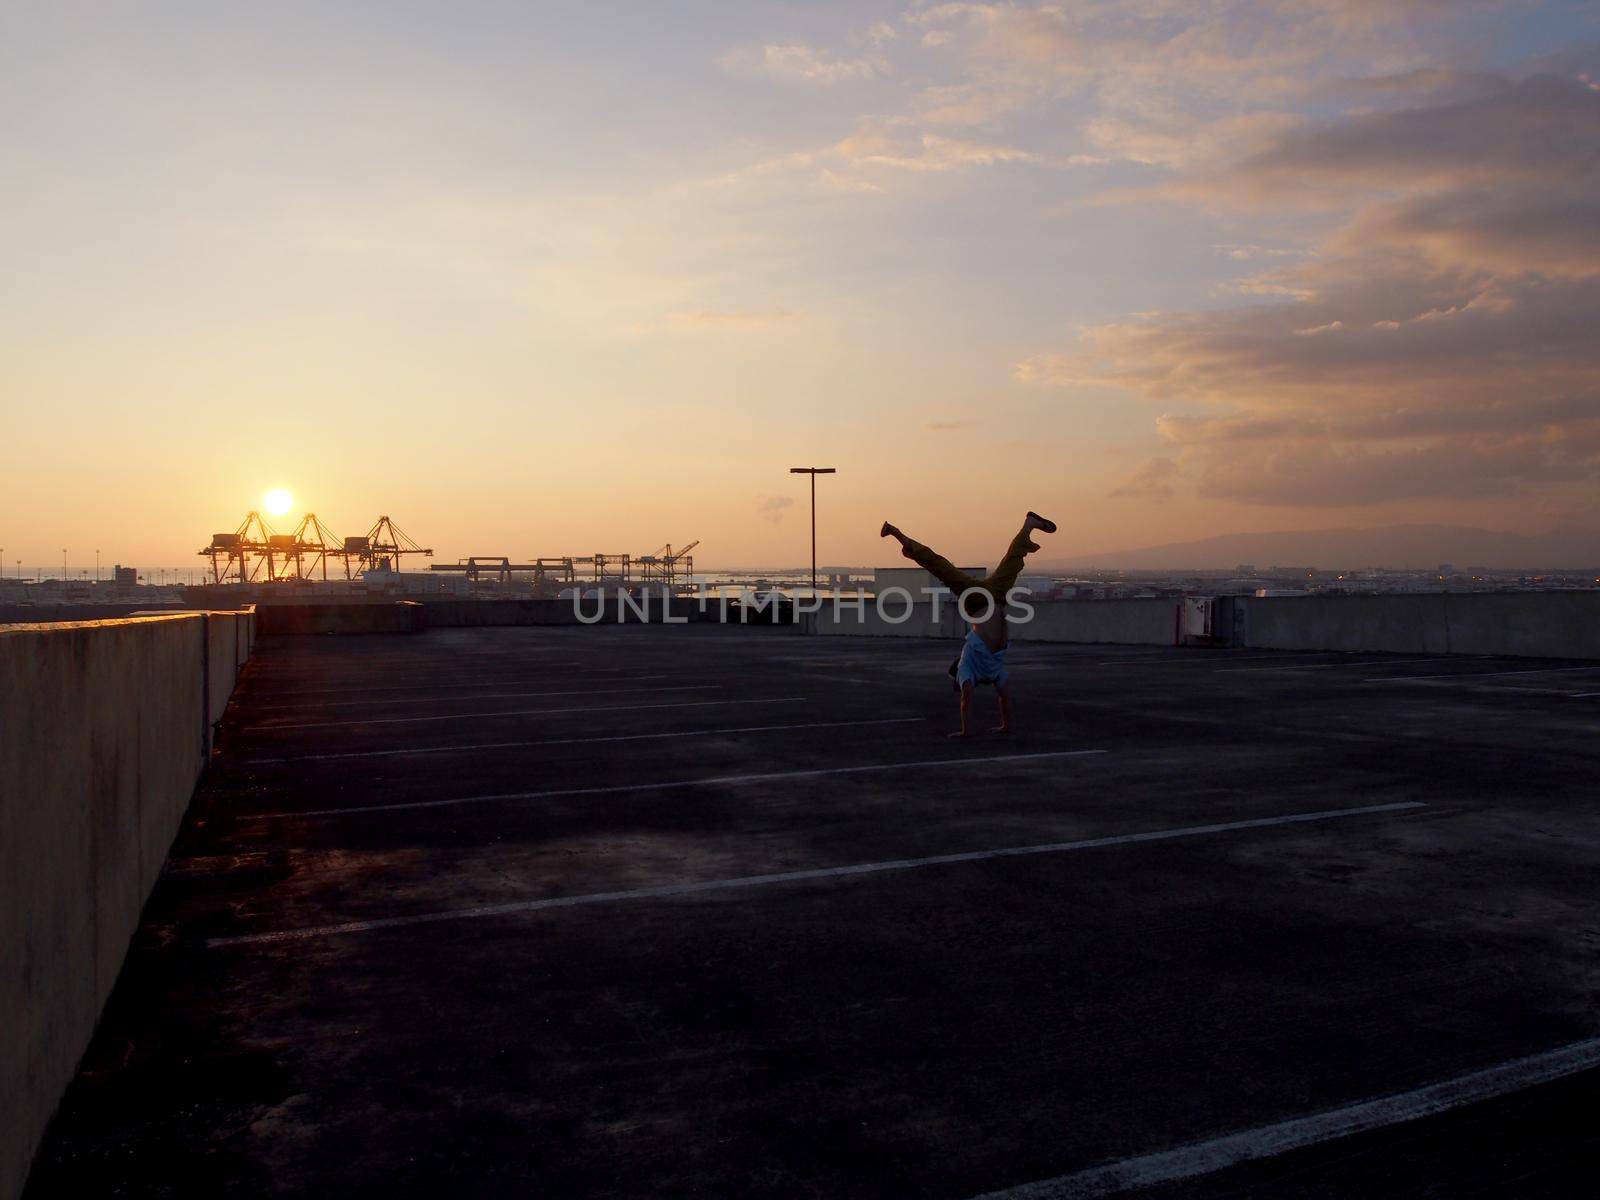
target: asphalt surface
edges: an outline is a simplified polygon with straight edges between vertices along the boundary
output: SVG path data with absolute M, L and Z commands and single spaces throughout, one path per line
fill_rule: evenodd
M 265 639 L 245 674 L 209 770 L 92 1046 L 36 1164 L 27 1195 L 968 1197 L 1047 1181 L 1026 1195 L 1105 1194 L 1117 1172 L 1149 1167 L 1132 1191 L 1159 1197 L 1592 1195 L 1600 1071 L 1571 1066 L 1528 1080 L 1516 1064 L 1537 1055 L 1585 1055 L 1600 1042 L 1600 664 L 1496 659 L 1024 644 L 1012 650 L 1018 731 L 952 742 L 951 642 L 803 637 L 788 630 L 660 627 L 441 629 L 411 636 Z M 1481 1076 L 1502 1081 L 1422 1112 L 1405 1098 Z M 1396 1110 L 1370 1127 L 1341 1126 L 1339 1114 L 1393 1096 Z M 1272 1132 L 1332 1112 L 1314 1137 L 1280 1145 Z M 1214 1147 L 1254 1147 L 1235 1166 Z

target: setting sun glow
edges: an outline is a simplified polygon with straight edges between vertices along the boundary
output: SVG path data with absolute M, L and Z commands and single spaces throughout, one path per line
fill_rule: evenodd
M 283 516 L 289 512 L 293 503 L 293 498 L 288 490 L 281 488 L 275 488 L 268 491 L 263 498 L 263 507 L 267 514 L 274 516 Z

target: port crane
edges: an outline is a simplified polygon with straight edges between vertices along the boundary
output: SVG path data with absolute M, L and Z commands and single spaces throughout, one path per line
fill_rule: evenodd
M 372 571 L 400 571 L 402 556 L 409 554 L 419 554 L 431 558 L 433 550 L 422 546 L 394 524 L 389 516 L 382 514 L 367 534 L 344 538 L 342 555 L 345 559 L 347 579 Z
M 640 566 L 641 582 L 661 584 L 673 593 L 681 584 L 692 588 L 693 560 L 690 552 L 701 543 L 697 539 L 675 551 L 669 542 L 651 555 L 642 556 L 634 561 Z
M 266 579 L 275 579 L 275 554 L 272 543 L 278 535 L 266 523 L 258 511 L 251 510 L 236 531 L 215 533 L 209 545 L 198 552 L 200 556 L 210 558 L 212 579 L 214 583 L 234 582 L 245 583 L 254 581 L 265 570 Z

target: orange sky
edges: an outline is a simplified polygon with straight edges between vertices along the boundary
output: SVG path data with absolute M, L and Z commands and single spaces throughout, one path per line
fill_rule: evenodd
M 556 14 L 528 5 L 298 7 L 8 11 L 0 17 L 0 152 L 8 166 L 0 220 L 0 541 L 6 566 L 61 563 L 199 566 L 193 552 L 280 485 L 340 533 L 363 532 L 381 511 L 443 555 L 644 552 L 698 538 L 703 566 L 801 564 L 809 554 L 805 485 L 789 465 L 837 466 L 820 487 L 820 557 L 838 565 L 887 561 L 875 531 L 885 516 L 958 558 L 985 561 L 1030 506 L 1058 519 L 1055 558 L 1234 532 L 1427 521 L 1532 531 L 1590 518 L 1600 447 L 1600 209 L 1600 26 L 1590 5 L 1273 0 L 1256 5 L 1126 0 L 1062 5 L 657 6 Z

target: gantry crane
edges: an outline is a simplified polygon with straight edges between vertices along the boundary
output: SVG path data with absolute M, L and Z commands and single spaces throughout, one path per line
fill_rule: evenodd
M 246 583 L 254 581 L 264 568 L 267 579 L 276 579 L 274 539 L 278 537 L 257 511 L 251 510 L 236 531 L 213 534 L 210 545 L 198 551 L 198 555 L 210 558 L 212 579 L 215 584 L 230 582 Z
M 674 594 L 681 583 L 692 591 L 693 561 L 690 552 L 701 543 L 698 539 L 674 552 L 670 542 L 652 555 L 642 556 L 635 560 L 641 567 L 641 581 L 661 584 Z
M 345 558 L 347 578 L 373 571 L 400 571 L 402 556 L 408 554 L 419 554 L 431 557 L 434 550 L 421 546 L 396 526 L 388 515 L 382 515 L 365 536 L 345 537 L 341 554 Z
M 342 558 L 346 556 L 338 536 L 321 523 L 314 513 L 307 513 L 291 535 L 275 535 L 269 539 L 269 546 L 275 554 L 283 557 L 285 570 L 280 573 L 285 577 L 291 577 L 287 569 L 291 562 L 294 568 L 292 578 L 307 578 L 307 559 L 312 572 L 320 571 L 322 580 L 327 580 L 327 562 L 329 558 Z

